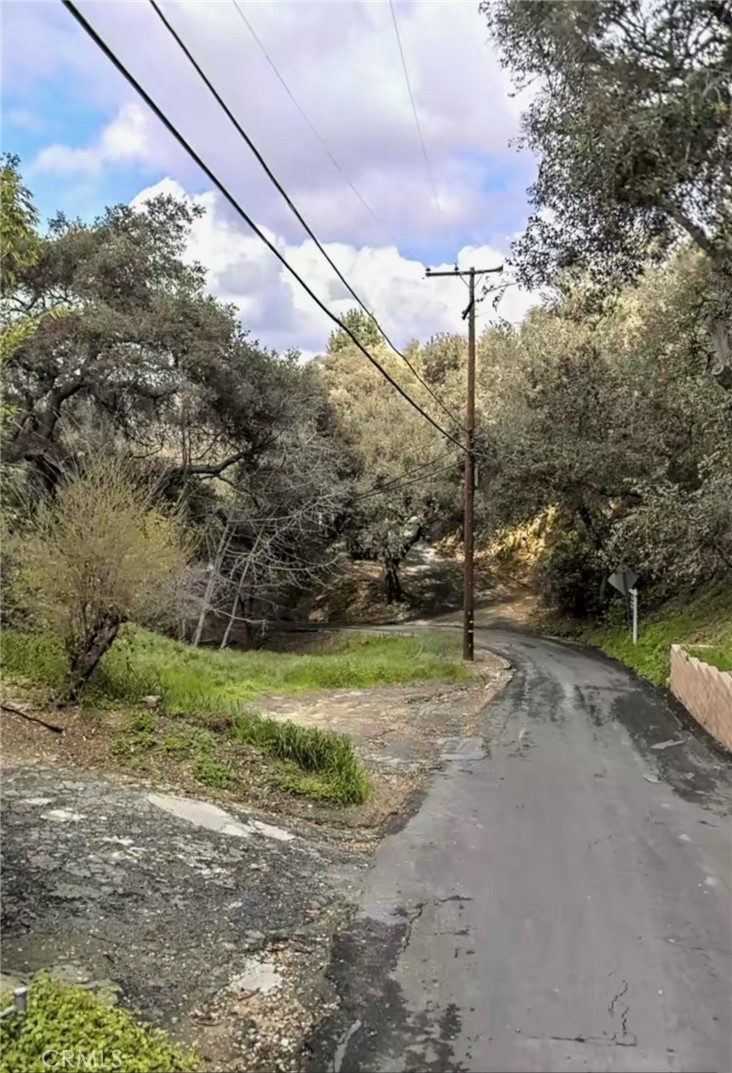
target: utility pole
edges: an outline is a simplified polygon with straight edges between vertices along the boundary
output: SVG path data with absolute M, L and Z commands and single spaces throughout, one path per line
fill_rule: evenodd
M 467 388 L 465 428 L 464 521 L 463 533 L 464 553 L 463 622 L 463 660 L 474 661 L 474 508 L 475 474 L 474 430 L 475 422 L 475 278 L 479 275 L 502 272 L 503 266 L 490 269 L 477 269 L 473 267 L 465 270 L 453 269 L 444 271 L 426 270 L 426 275 L 430 278 L 447 276 L 468 277 L 469 302 L 463 313 L 463 319 L 468 319 L 468 343 Z

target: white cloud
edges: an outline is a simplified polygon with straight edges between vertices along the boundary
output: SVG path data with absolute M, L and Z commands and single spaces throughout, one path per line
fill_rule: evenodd
M 339 172 L 295 106 L 232 4 L 182 0 L 164 6 L 167 14 L 321 238 L 383 247 L 393 241 L 419 248 L 438 243 L 451 250 L 462 242 L 498 244 L 521 225 L 530 161 L 521 161 L 507 145 L 519 126 L 516 102 L 509 95 L 509 82 L 487 42 L 486 24 L 473 1 L 396 3 L 401 36 L 442 211 L 435 208 L 414 123 L 387 2 L 281 0 L 241 4 L 265 49 L 346 174 Z M 148 4 L 111 0 L 86 6 L 85 14 L 216 172 L 257 218 L 290 241 L 301 241 L 300 228 Z M 69 45 L 71 21 L 50 13 L 51 4 L 7 5 L 30 9 L 21 18 L 46 26 L 46 33 L 27 32 L 16 43 L 21 56 L 12 61 L 16 78 L 27 45 L 40 37 L 45 54 L 51 54 L 57 36 L 61 46 L 52 66 L 65 72 L 64 83 L 106 104 L 114 97 L 120 111 L 103 133 L 85 145 L 54 145 L 40 151 L 38 165 L 67 173 L 83 171 L 94 175 L 126 165 L 140 166 L 146 175 L 172 173 L 190 189 L 202 182 L 195 166 L 184 161 L 168 133 L 152 117 L 129 123 L 131 92 L 110 65 L 101 71 L 95 46 L 74 29 L 76 52 Z M 354 183 L 380 220 L 376 223 L 347 183 Z M 76 79 L 67 70 L 76 62 Z
M 280 350 L 297 346 L 307 357 L 322 351 L 334 325 L 266 247 L 237 220 L 217 193 L 211 192 L 189 196 L 178 182 L 168 178 L 139 193 L 132 203 L 137 208 L 156 195 L 165 193 L 189 199 L 204 209 L 204 215 L 194 221 L 186 256 L 206 266 L 208 287 L 214 295 L 237 306 L 242 322 L 262 343 Z M 413 338 L 424 341 L 437 332 L 466 330 L 461 315 L 468 294 L 461 280 L 441 277 L 425 280 L 425 266 L 418 260 L 404 256 L 395 245 L 359 247 L 348 243 L 325 243 L 329 255 L 399 348 Z M 329 308 L 339 316 L 356 304 L 311 240 L 291 243 L 264 227 L 271 240 Z M 509 288 L 493 315 L 517 324 L 538 298 L 515 287 Z M 503 262 L 503 255 L 490 246 L 465 246 L 458 253 L 459 266 L 493 267 Z M 488 314 L 491 306 L 486 302 L 480 313 Z M 489 321 L 481 315 L 481 326 Z M 448 264 L 433 267 L 449 268 Z
M 109 166 L 149 164 L 153 158 L 150 115 L 140 104 L 129 102 L 122 106 L 115 118 L 105 127 L 91 145 L 81 148 L 60 144 L 54 144 L 43 148 L 31 164 L 31 171 L 48 171 L 67 174 L 81 174 L 90 177 L 96 177 L 103 168 Z

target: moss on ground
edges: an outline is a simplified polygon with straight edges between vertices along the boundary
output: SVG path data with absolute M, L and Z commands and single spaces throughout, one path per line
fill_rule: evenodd
M 105 1073 L 192 1073 L 202 1067 L 195 1053 L 178 1046 L 159 1028 L 137 1023 L 127 1011 L 110 1005 L 83 988 L 64 984 L 45 974 L 39 974 L 30 984 L 27 996 L 27 1012 L 23 1015 L 14 1014 L 0 1021 L 0 1073 L 48 1073 L 49 1069 L 92 1069 Z M 0 996 L 0 1004 L 4 1008 L 12 1004 L 12 993 L 6 992 Z

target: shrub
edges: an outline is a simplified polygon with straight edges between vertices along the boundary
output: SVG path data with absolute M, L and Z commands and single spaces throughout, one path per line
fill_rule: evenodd
M 116 636 L 122 621 L 150 621 L 166 603 L 185 565 L 186 552 L 181 540 L 177 517 L 153 505 L 149 491 L 135 483 L 123 463 L 105 461 L 91 464 L 83 473 L 75 472 L 60 485 L 56 498 L 37 507 L 30 517 L 26 533 L 14 539 L 20 545 L 16 568 L 10 580 L 10 590 L 18 604 L 28 608 L 35 624 L 61 638 L 68 656 L 68 676 L 65 699 L 74 701 Z
M 590 546 L 587 540 L 577 532 L 571 531 L 562 535 L 546 549 L 539 562 L 537 574 L 538 591 L 542 602 L 545 606 L 562 614 L 569 614 L 579 618 L 591 617 L 600 610 L 600 592 L 605 571 L 598 555 Z
M 201 1068 L 197 1055 L 174 1044 L 160 1028 L 135 1023 L 128 1012 L 108 1005 L 84 989 L 63 984 L 44 974 L 34 977 L 28 991 L 27 1013 L 20 1018 L 15 1014 L 0 1022 L 0 1041 L 2 1045 L 0 1073 L 46 1073 L 50 1067 L 43 1057 L 46 1052 L 73 1052 L 75 1060 L 80 1053 L 87 1063 L 78 1068 L 93 1068 L 101 1073 L 191 1073 Z M 12 1002 L 12 996 L 7 992 L 0 997 L 3 1008 Z
M 236 784 L 237 780 L 236 774 L 230 764 L 216 760 L 202 751 L 195 756 L 192 765 L 192 772 L 195 779 L 201 784 L 220 789 L 230 789 Z
M 181 757 L 187 755 L 191 750 L 193 743 L 193 735 L 191 729 L 187 727 L 167 731 L 163 736 L 161 744 L 164 751 L 173 756 L 177 756 Z

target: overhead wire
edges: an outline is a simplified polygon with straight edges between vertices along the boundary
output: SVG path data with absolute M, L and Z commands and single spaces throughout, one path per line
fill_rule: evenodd
M 401 482 L 393 488 L 386 486 L 374 489 L 370 492 L 359 495 L 353 498 L 358 499 L 367 498 L 388 493 L 409 485 L 415 484 L 425 479 L 425 475 Z M 453 464 L 442 467 L 426 475 L 428 477 L 434 477 L 443 472 L 454 471 L 454 462 Z
M 350 188 L 372 217 L 378 223 L 382 222 L 344 170 L 330 149 L 327 143 L 295 96 L 266 49 L 251 23 L 241 8 L 237 0 L 231 0 L 239 15 L 262 52 L 266 60 L 296 108 L 322 146 L 325 152 L 335 167 L 343 176 Z
M 439 212 L 442 213 L 442 207 L 438 195 L 432 169 L 427 151 L 409 74 L 395 10 L 394 0 L 389 0 L 391 14 L 406 84 L 423 157 L 435 204 Z
M 214 85 L 180 35 L 162 10 L 157 0 L 149 0 L 152 8 L 168 31 L 255 157 L 269 179 L 284 199 L 288 207 L 305 230 L 329 265 L 365 314 L 369 317 L 388 345 L 403 361 L 432 398 L 447 416 L 462 428 L 462 422 L 442 401 L 405 354 L 401 352 L 391 340 L 377 319 L 335 263 L 276 176 L 258 148 Z
M 190 144 L 90 23 L 72 0 L 61 0 L 64 6 L 110 61 L 136 91 L 164 126 L 226 199 L 235 211 L 261 240 L 332 322 L 342 329 L 367 359 L 410 405 L 442 435 L 463 451 L 467 450 L 463 444 L 434 420 L 401 386 L 368 350 L 349 327 L 328 308 L 291 264 L 242 207 L 218 177 Z
M 356 500 L 367 498 L 397 490 L 402 487 L 414 484 L 442 473 L 453 469 L 460 460 L 456 458 L 449 464 L 427 473 L 423 473 L 418 477 L 406 480 L 414 474 L 431 466 L 436 462 L 447 456 L 448 452 L 419 466 L 380 486 L 375 486 L 364 493 L 360 493 L 353 497 Z

